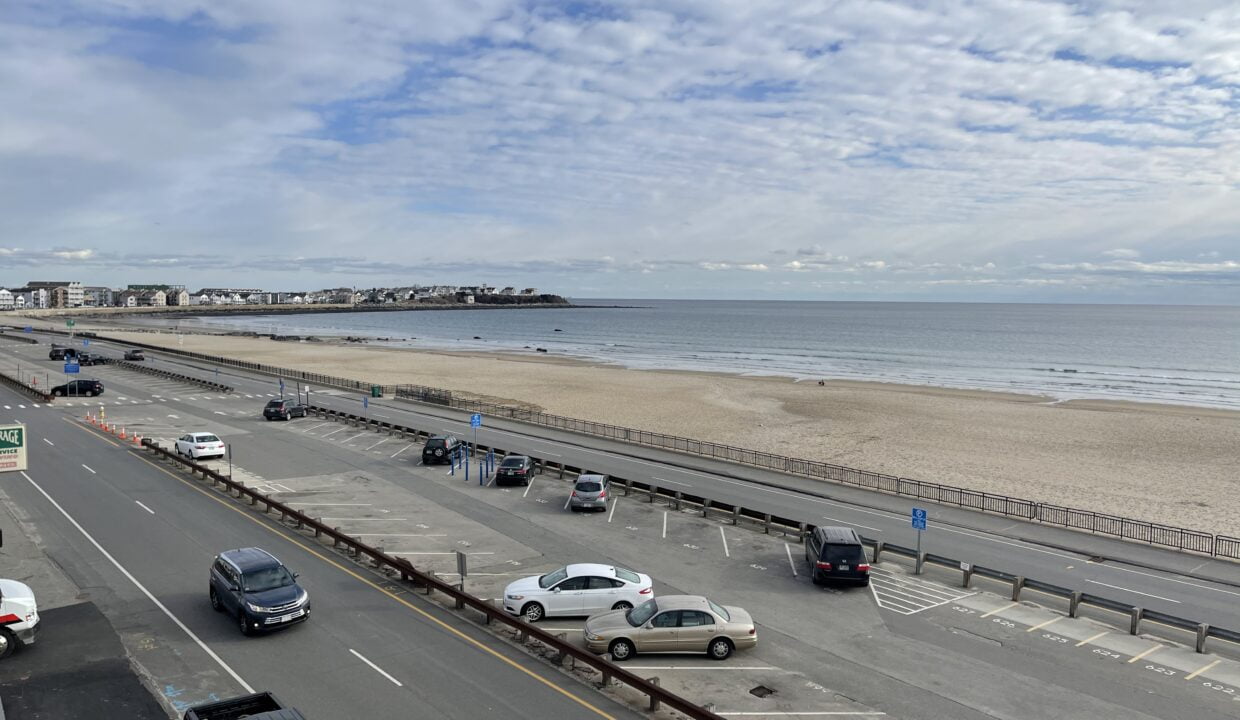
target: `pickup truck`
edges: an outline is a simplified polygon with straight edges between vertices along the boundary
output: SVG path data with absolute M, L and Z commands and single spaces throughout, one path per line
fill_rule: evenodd
M 249 720 L 307 720 L 295 709 L 286 707 L 270 692 L 260 692 L 253 694 L 202 704 L 190 708 L 183 714 L 183 720 L 238 720 L 242 718 Z

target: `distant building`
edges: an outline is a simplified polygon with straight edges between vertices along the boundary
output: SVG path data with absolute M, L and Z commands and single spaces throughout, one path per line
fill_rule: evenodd
M 178 288 L 169 289 L 166 293 L 166 297 L 167 305 L 178 306 L 188 306 L 190 303 L 190 295 L 182 285 Z
M 25 287 L 13 291 L 15 308 L 28 309 L 47 309 L 50 305 L 50 294 L 47 288 L 37 288 Z
M 10 310 L 14 309 L 14 294 L 9 290 L 0 287 L 0 310 Z
M 49 306 L 55 308 L 68 308 L 83 307 L 83 288 L 81 282 L 73 281 L 66 282 L 44 281 L 33 281 L 27 284 L 29 288 L 39 288 L 46 289 L 49 294 Z
M 539 293 L 537 288 L 525 288 L 519 293 L 523 296 L 529 296 L 538 295 Z
M 113 305 L 114 299 L 114 292 L 111 288 L 100 286 L 87 286 L 82 288 L 83 294 L 83 307 L 109 307 Z
M 122 307 L 128 307 L 130 308 L 139 306 L 138 297 L 141 292 L 132 290 L 126 290 L 115 294 L 114 299 L 115 306 Z
M 508 286 L 499 291 L 499 295 L 511 296 L 516 295 L 515 290 L 513 286 Z

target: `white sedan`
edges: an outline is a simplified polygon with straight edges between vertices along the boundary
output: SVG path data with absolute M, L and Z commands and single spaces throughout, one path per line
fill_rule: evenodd
M 651 577 L 622 568 L 600 564 L 583 563 L 569 565 L 544 575 L 524 578 L 507 585 L 504 594 L 504 608 L 510 614 L 524 617 L 530 622 L 536 622 L 548 616 L 587 616 L 601 611 L 632 608 L 654 597 Z
M 176 440 L 175 447 L 175 453 L 194 459 L 209 457 L 224 457 L 226 450 L 225 444 L 214 434 L 202 432 L 185 434 Z

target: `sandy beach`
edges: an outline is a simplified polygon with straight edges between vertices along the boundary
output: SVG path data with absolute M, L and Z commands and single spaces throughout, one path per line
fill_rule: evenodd
M 322 343 L 293 343 L 254 338 L 186 334 L 181 348 L 385 384 L 414 383 L 536 406 L 551 413 L 731 444 L 908 477 L 1240 537 L 1240 498 L 1235 477 L 1236 448 L 1240 446 L 1240 413 L 1191 407 L 1100 401 L 1057 402 L 1034 396 L 847 381 L 809 382 L 692 372 L 631 370 L 534 353 L 527 355 L 437 352 Z M 100 333 L 178 348 L 176 335 L 122 331 L 100 325 Z

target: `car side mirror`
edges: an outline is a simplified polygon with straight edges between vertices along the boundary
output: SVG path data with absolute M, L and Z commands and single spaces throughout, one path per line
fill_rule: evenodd
M 292 572 L 292 577 L 295 579 L 299 577 L 300 577 L 300 573 L 296 572 Z
M 648 621 L 644 626 L 645 629 L 653 629 L 653 621 Z
M 228 586 L 229 591 L 235 592 L 239 589 L 237 585 L 230 583 Z
M 556 587 L 552 589 L 553 594 L 554 593 L 560 593 L 561 591 L 562 590 L 558 587 Z

